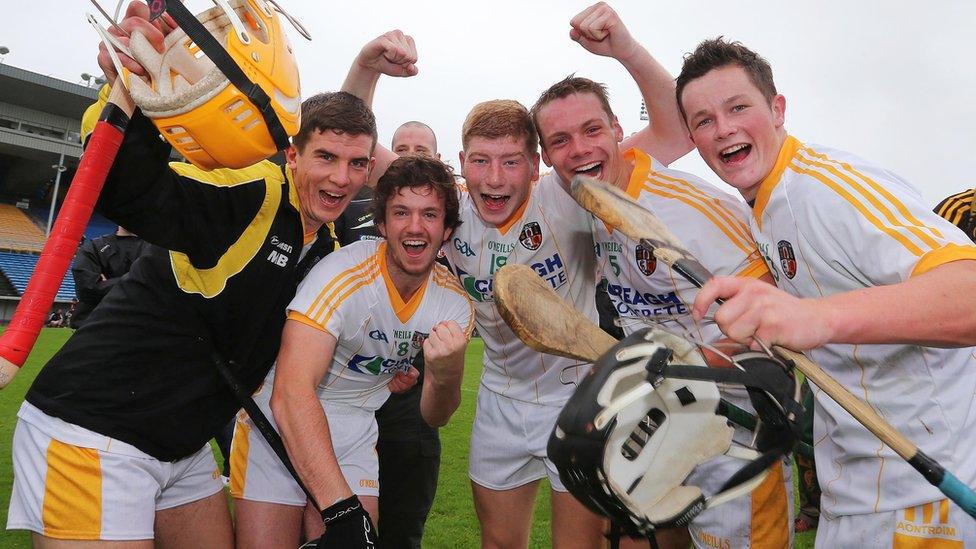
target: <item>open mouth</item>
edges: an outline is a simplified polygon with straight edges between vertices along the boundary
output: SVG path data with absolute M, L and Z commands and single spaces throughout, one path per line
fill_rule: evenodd
M 403 247 L 409 257 L 420 257 L 428 245 L 428 243 L 422 240 L 411 239 L 403 241 Z
M 723 163 L 728 164 L 734 164 L 742 161 L 751 153 L 752 145 L 741 143 L 729 147 L 719 152 L 719 155 Z
M 338 206 L 346 195 L 344 194 L 334 193 L 322 190 L 319 190 L 319 196 L 320 200 L 328 207 L 333 207 Z
M 603 162 L 593 162 L 588 164 L 578 167 L 573 170 L 575 174 L 583 175 L 594 178 L 598 178 L 602 172 Z
M 495 195 L 482 193 L 480 196 L 487 209 L 494 211 L 499 211 L 504 208 L 510 198 L 510 195 Z

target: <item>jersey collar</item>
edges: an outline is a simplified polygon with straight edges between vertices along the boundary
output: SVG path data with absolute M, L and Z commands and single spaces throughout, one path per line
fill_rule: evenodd
M 792 160 L 802 143 L 792 136 L 788 135 L 784 142 L 778 155 L 777 160 L 772 170 L 763 180 L 760 184 L 753 207 L 753 214 L 761 230 L 761 217 L 773 191 L 780 181 L 785 170 Z
M 386 246 L 389 244 L 385 241 L 381 241 L 376 252 L 379 256 L 378 261 L 380 269 L 390 300 L 391 307 L 401 323 L 407 323 L 419 307 L 427 288 L 429 284 L 430 276 L 429 272 L 425 282 L 414 294 L 409 301 L 404 302 L 393 282 L 389 272 L 386 260 Z

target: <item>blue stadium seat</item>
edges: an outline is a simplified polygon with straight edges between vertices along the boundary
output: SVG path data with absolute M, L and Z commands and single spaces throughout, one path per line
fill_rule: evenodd
M 22 295 L 40 257 L 36 254 L 4 252 L 0 250 L 0 268 L 4 273 L 18 292 Z M 75 290 L 74 281 L 69 272 L 65 277 L 56 295 L 56 301 L 71 301 L 75 296 Z

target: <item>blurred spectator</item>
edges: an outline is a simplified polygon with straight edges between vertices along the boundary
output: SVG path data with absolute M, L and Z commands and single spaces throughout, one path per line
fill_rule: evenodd
M 76 253 L 71 269 L 75 283 L 78 305 L 71 320 L 71 327 L 78 328 L 82 326 L 91 312 L 101 301 L 104 297 L 129 270 L 135 260 L 146 252 L 150 246 L 137 236 L 120 226 L 114 234 L 108 234 L 83 242 Z

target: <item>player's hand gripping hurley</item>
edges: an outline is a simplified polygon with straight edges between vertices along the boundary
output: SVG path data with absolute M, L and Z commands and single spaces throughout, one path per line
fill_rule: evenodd
M 572 182 L 571 193 L 576 201 L 607 224 L 652 250 L 655 257 L 668 265 L 694 285 L 701 288 L 713 275 L 691 255 L 658 218 L 616 188 L 591 178 L 576 176 Z M 881 417 L 869 406 L 857 398 L 821 368 L 802 354 L 779 346 L 773 346 L 772 351 L 792 363 L 810 380 L 847 411 L 859 422 L 918 471 L 933 485 L 970 515 L 976 519 L 976 493 L 916 446 Z

